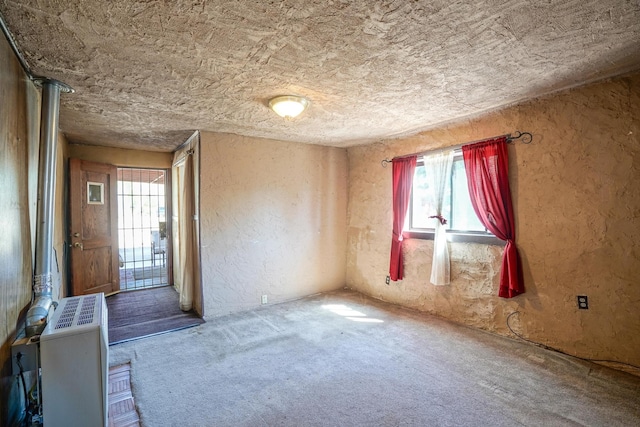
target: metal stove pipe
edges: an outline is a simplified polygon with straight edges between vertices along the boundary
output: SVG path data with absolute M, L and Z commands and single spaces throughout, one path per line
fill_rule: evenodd
M 71 88 L 63 83 L 52 79 L 40 79 L 36 81 L 42 85 L 42 101 L 39 158 L 38 179 L 38 196 L 36 234 L 35 265 L 33 284 L 34 300 L 27 313 L 26 324 L 26 336 L 32 336 L 41 332 L 45 327 L 50 308 L 54 304 L 52 296 L 53 286 L 53 256 L 54 218 L 56 175 L 56 156 L 58 141 L 58 125 L 60 92 L 74 92 Z

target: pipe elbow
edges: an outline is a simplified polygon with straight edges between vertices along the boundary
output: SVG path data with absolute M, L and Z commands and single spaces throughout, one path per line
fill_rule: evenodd
M 42 331 L 46 325 L 49 312 L 50 309 L 53 304 L 53 299 L 49 296 L 39 296 L 34 302 L 27 312 L 26 323 L 26 333 L 27 337 L 33 336 L 42 332 Z

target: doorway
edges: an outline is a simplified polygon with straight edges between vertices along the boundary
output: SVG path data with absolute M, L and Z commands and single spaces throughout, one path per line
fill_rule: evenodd
M 170 285 L 172 259 L 171 255 L 170 232 L 168 232 L 167 220 L 170 216 L 168 199 L 170 201 L 170 183 L 167 169 L 117 168 L 117 188 L 120 290 L 125 291 L 137 290 Z
M 118 257 L 117 226 L 117 168 L 112 165 L 88 161 L 77 158 L 69 158 L 69 224 L 70 252 L 69 257 L 70 295 L 75 296 L 102 292 L 108 295 L 119 291 Z

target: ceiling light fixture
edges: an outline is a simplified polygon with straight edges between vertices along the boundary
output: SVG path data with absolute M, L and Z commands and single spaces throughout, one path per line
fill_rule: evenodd
M 284 118 L 290 119 L 296 117 L 304 111 L 310 103 L 305 97 L 290 95 L 282 95 L 271 99 L 269 102 L 269 106 L 275 113 Z

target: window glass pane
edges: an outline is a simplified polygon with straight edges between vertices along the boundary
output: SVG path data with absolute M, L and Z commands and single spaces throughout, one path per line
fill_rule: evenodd
M 482 232 L 490 234 L 477 218 L 469 197 L 463 158 L 459 156 L 454 159 L 451 174 L 451 179 L 447 181 L 444 197 L 442 214 L 447 221 L 446 230 Z M 412 192 L 412 197 L 405 222 L 405 230 L 416 229 L 434 230 L 436 220 L 428 217 L 436 214 L 435 203 L 426 175 L 426 170 L 423 164 L 418 163 L 415 171 Z
M 415 172 L 413 184 L 412 201 L 410 208 L 412 215 L 412 221 L 409 226 L 409 215 L 407 218 L 405 229 L 434 229 L 436 219 L 428 217 L 436 214 L 435 201 L 426 177 L 426 170 L 424 165 L 418 165 Z M 445 228 L 450 229 L 449 219 L 451 215 L 451 190 L 450 183 L 447 182 L 442 210 L 442 214 L 448 222 Z
M 429 219 L 428 216 L 432 215 L 435 210 L 432 205 L 432 197 L 430 197 L 428 183 L 426 177 L 424 164 L 416 167 L 413 184 L 412 201 L 412 217 L 413 221 L 410 228 L 433 228 L 433 219 Z
M 459 158 L 454 161 L 452 168 L 452 202 L 455 207 L 451 220 L 451 229 L 463 231 L 478 231 L 485 232 L 486 230 L 478 218 L 473 208 L 469 195 L 466 174 L 463 159 Z
M 448 230 L 452 229 L 451 225 L 452 209 L 453 209 L 452 204 L 453 199 L 452 198 L 452 191 L 451 180 L 447 179 L 445 190 L 443 197 L 444 198 L 442 208 L 442 215 L 448 223 L 444 227 Z

